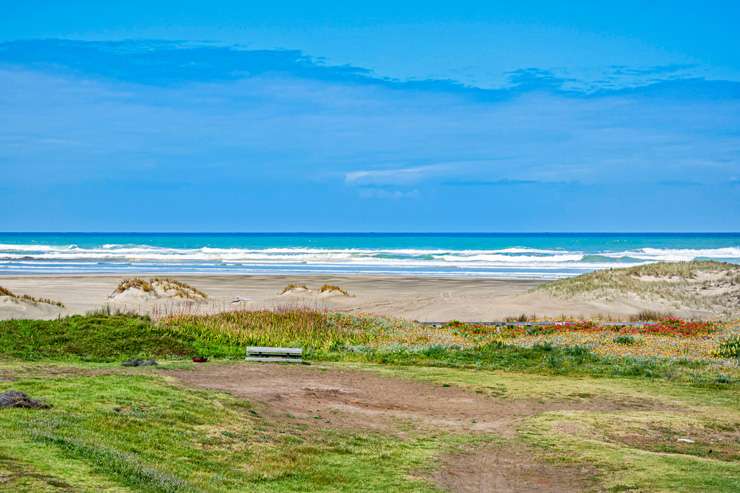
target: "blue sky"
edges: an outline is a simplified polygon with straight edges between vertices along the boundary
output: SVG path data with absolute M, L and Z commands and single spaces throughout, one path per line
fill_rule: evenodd
M 267 7 L 238 2 L 124 2 L 109 6 L 99 2 L 1 2 L 0 35 L 0 207 L 0 230 L 157 231 L 740 231 L 740 35 L 736 34 L 740 11 L 737 3 L 620 2 L 608 7 L 570 1 L 567 9 L 552 2 L 524 2 L 518 7 L 490 2 L 405 2 L 401 8 L 389 3 L 283 3 Z

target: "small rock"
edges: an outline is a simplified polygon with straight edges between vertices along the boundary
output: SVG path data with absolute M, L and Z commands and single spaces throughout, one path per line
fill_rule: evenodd
M 694 440 L 693 440 L 689 438 L 678 438 L 677 440 L 678 442 L 687 443 L 695 443 Z
M 22 392 L 10 390 L 0 394 L 0 408 L 30 408 L 47 409 L 51 407 L 51 405 L 45 403 L 31 398 L 26 394 Z
M 122 363 L 123 366 L 131 367 L 146 366 L 151 366 L 158 365 L 157 361 L 153 359 L 142 360 L 140 359 L 134 359 L 128 360 Z

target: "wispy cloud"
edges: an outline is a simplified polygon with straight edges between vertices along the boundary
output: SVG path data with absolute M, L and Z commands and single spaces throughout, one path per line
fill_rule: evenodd
M 351 171 L 345 174 L 345 182 L 349 184 L 367 185 L 370 184 L 405 184 L 416 183 L 422 180 L 448 173 L 456 168 L 449 164 L 434 164 L 430 165 L 387 169 Z

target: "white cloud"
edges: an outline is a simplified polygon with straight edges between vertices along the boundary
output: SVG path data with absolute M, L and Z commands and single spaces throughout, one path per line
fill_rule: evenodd
M 345 174 L 345 182 L 351 184 L 369 185 L 370 184 L 402 184 L 415 183 L 431 176 L 436 176 L 450 172 L 451 166 L 447 164 L 435 164 L 430 165 L 389 169 L 371 170 L 361 170 L 349 172 Z

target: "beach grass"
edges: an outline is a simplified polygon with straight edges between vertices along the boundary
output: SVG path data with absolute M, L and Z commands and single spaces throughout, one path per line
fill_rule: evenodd
M 330 284 L 324 284 L 319 289 L 320 293 L 338 293 L 345 296 L 350 296 L 350 293 L 346 290 L 338 286 Z
M 689 261 L 687 262 L 659 262 L 625 268 L 597 270 L 593 272 L 546 283 L 534 289 L 564 298 L 587 297 L 604 301 L 634 297 L 645 301 L 689 309 L 706 310 L 729 316 L 738 315 L 737 298 L 740 292 L 740 265 L 716 261 Z M 641 320 L 647 320 L 663 318 L 668 314 L 653 310 L 645 310 L 634 318 Z
M 122 280 L 114 290 L 113 294 L 120 294 L 132 289 L 137 289 L 147 293 L 157 293 L 158 291 L 171 292 L 174 297 L 191 300 L 204 300 L 208 298 L 207 294 L 200 290 L 186 283 L 170 278 L 164 278 L 156 277 L 151 279 L 135 278 L 130 278 Z
M 46 304 L 56 306 L 60 308 L 64 308 L 64 304 L 58 301 L 45 298 L 34 297 L 26 294 L 20 295 L 17 294 L 4 287 L 0 286 L 0 296 L 6 296 L 16 300 L 21 301 L 27 302 L 33 304 Z
M 286 286 L 280 293 L 282 295 L 296 290 L 305 291 L 307 292 L 310 291 L 308 287 L 304 284 L 298 284 L 292 283 Z

